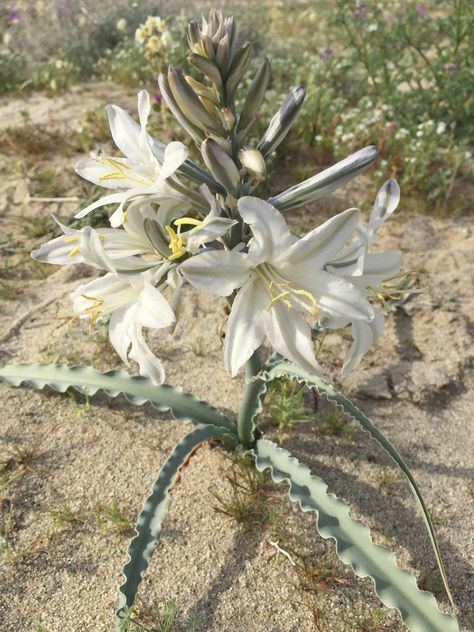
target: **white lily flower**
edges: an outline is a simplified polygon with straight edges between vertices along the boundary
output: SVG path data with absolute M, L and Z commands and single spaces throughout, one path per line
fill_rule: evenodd
M 129 201 L 136 198 L 157 201 L 169 198 L 180 198 L 179 194 L 167 184 L 166 180 L 181 166 L 188 156 L 189 151 L 182 143 L 175 141 L 167 144 L 162 165 L 153 151 L 153 140 L 148 133 L 146 127 L 151 108 L 149 94 L 143 89 L 138 95 L 138 107 L 140 126 L 122 109 L 113 105 L 107 107 L 110 130 L 115 143 L 125 157 L 115 157 L 101 156 L 81 161 L 76 167 L 76 172 L 87 180 L 106 188 L 121 189 L 121 191 L 104 197 L 91 204 L 76 214 L 76 218 L 83 217 L 95 209 L 105 205 L 119 203 L 118 207 L 110 218 L 111 226 L 116 227 L 122 223 L 124 208 Z
M 89 318 L 93 324 L 98 318 L 110 315 L 109 334 L 111 342 L 118 354 L 126 365 L 130 366 L 130 358 L 139 364 L 140 374 L 159 384 L 164 381 L 164 369 L 161 362 L 148 347 L 143 334 L 143 327 L 156 328 L 167 328 L 173 326 L 176 321 L 175 314 L 161 292 L 155 286 L 167 272 L 169 264 L 167 263 L 153 273 L 147 272 L 140 274 L 124 275 L 109 273 L 80 287 L 71 294 L 74 311 L 82 318 Z
M 122 228 L 102 228 L 95 230 L 88 226 L 78 230 L 67 227 L 55 220 L 63 231 L 64 235 L 51 240 L 32 252 L 31 256 L 37 260 L 46 263 L 64 265 L 78 263 L 85 263 L 96 268 L 113 272 L 131 270 L 143 270 L 158 263 L 155 257 L 163 258 L 163 253 L 157 252 L 145 229 L 145 219 L 157 221 L 162 226 L 164 235 L 166 234 L 164 227 L 180 216 L 190 205 L 177 200 L 164 200 L 156 212 L 149 204 L 134 204 L 128 209 Z M 141 255 L 153 255 L 142 259 Z
M 301 314 L 325 315 L 369 322 L 374 316 L 372 307 L 362 293 L 352 284 L 323 270 L 323 266 L 337 254 L 355 229 L 359 214 L 358 209 L 350 209 L 329 220 L 300 239 L 294 240 L 280 212 L 263 200 L 251 196 L 239 199 L 238 207 L 242 220 L 251 227 L 252 235 L 247 253 L 234 250 L 206 251 L 184 262 L 180 267 L 183 276 L 197 288 L 222 296 L 227 296 L 240 287 L 233 303 L 224 345 L 224 361 L 227 370 L 233 377 L 267 335 L 274 349 L 294 363 L 313 372 L 320 371 L 312 346 L 310 327 Z
M 357 226 L 358 235 L 349 246 L 327 264 L 327 270 L 333 274 L 341 277 L 365 294 L 369 298 L 378 300 L 383 307 L 385 297 L 399 292 L 398 279 L 405 275 L 400 274 L 401 252 L 389 251 L 378 253 L 368 253 L 368 248 L 374 241 L 376 232 L 397 207 L 400 197 L 399 186 L 395 180 L 389 180 L 382 186 L 377 195 L 367 227 Z M 345 358 L 342 369 L 342 374 L 346 374 L 358 365 L 362 358 L 377 341 L 384 331 L 385 319 L 383 310 L 374 306 L 374 319 L 370 322 L 352 321 L 352 333 L 353 343 Z M 323 319 L 322 323 L 325 328 L 344 328 L 351 322 L 349 319 Z

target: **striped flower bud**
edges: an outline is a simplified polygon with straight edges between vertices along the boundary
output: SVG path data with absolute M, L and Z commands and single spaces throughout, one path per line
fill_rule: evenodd
M 237 197 L 239 181 L 239 172 L 235 164 L 228 154 L 212 139 L 206 139 L 201 145 L 201 152 L 206 165 L 216 180 L 233 196 Z
M 293 122 L 300 110 L 305 97 L 305 89 L 301 86 L 293 89 L 285 99 L 276 115 L 272 119 L 257 147 L 265 157 L 269 156 L 283 140 L 292 126 Z
M 243 106 L 238 125 L 238 132 L 245 130 L 250 124 L 252 120 L 262 103 L 271 77 L 271 66 L 267 57 L 265 59 L 255 76 L 252 82 Z

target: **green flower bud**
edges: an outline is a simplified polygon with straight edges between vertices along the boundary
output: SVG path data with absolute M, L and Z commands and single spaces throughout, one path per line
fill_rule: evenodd
M 219 146 L 217 142 L 211 139 L 206 139 L 201 145 L 201 152 L 206 165 L 216 180 L 233 196 L 237 198 L 238 187 L 240 179 L 238 170 L 235 164 L 228 154 Z
M 252 120 L 262 103 L 271 77 L 271 66 L 269 61 L 266 57 L 263 63 L 254 78 L 252 82 L 243 106 L 238 125 L 238 131 L 244 131 L 250 124 Z
M 249 66 L 253 55 L 253 48 L 251 43 L 247 42 L 235 54 L 230 65 L 228 75 L 226 82 L 226 96 L 227 102 L 232 101 L 236 89 L 242 78 Z

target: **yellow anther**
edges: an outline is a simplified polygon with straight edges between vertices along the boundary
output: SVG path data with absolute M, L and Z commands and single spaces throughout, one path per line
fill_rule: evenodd
M 85 294 L 81 294 L 81 297 L 88 301 L 92 302 L 92 305 L 83 310 L 83 313 L 90 313 L 97 312 L 98 316 L 100 312 L 100 307 L 104 304 L 104 299 L 98 297 L 90 296 Z
M 80 253 L 80 247 L 76 247 L 70 251 L 68 255 L 70 257 L 72 257 Z
M 310 300 L 314 307 L 318 306 L 317 305 L 317 301 L 313 295 L 308 291 L 301 289 L 299 290 L 292 290 L 293 293 L 307 297 Z
M 286 291 L 281 293 L 272 299 L 266 309 L 268 310 L 279 300 L 284 299 L 288 296 L 292 296 L 290 291 Z M 287 306 L 289 310 L 291 306 L 291 304 L 287 299 L 285 302 Z M 288 304 L 290 304 L 290 307 L 288 307 Z
M 173 223 L 177 226 L 188 225 L 199 226 L 203 223 L 201 222 L 203 221 L 192 218 L 187 217 L 183 217 L 181 218 L 175 219 Z
M 79 242 L 79 238 L 80 239 L 78 235 L 73 235 L 75 236 L 71 236 L 65 239 L 64 243 L 68 244 L 72 243 Z
M 100 177 L 98 181 L 116 179 L 128 179 L 140 184 L 148 184 L 153 183 L 154 179 L 150 177 L 148 178 L 143 178 L 137 175 L 133 172 L 132 167 L 113 158 L 109 157 L 103 158 L 95 158 L 94 160 L 98 163 L 112 168 L 112 171 Z M 125 173 L 126 169 L 129 173 Z
M 172 253 L 168 259 L 173 260 L 177 259 L 186 254 L 186 250 L 184 244 L 183 238 L 179 235 L 169 226 L 165 226 L 165 230 L 166 230 L 170 239 L 169 247 Z

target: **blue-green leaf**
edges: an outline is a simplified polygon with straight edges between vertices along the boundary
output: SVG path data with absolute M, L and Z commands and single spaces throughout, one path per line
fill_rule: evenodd
M 199 427 L 188 434 L 177 444 L 161 469 L 153 486 L 151 493 L 146 500 L 136 524 L 136 536 L 131 540 L 128 550 L 129 559 L 122 570 L 125 580 L 120 589 L 119 607 L 117 611 L 117 628 L 120 632 L 124 629 L 123 622 L 127 617 L 134 602 L 138 587 L 148 566 L 152 554 L 161 533 L 162 524 L 165 518 L 169 500 L 169 493 L 179 470 L 188 455 L 200 444 L 210 438 L 227 436 L 235 437 L 222 427 L 208 425 Z
M 398 609 L 406 626 L 413 632 L 459 632 L 457 620 L 439 610 L 432 594 L 419 589 L 414 576 L 397 566 L 394 554 L 384 547 L 377 545 L 372 541 L 369 528 L 361 522 L 350 517 L 349 508 L 343 501 L 327 491 L 327 485 L 318 477 L 312 475 L 308 467 L 302 464 L 287 451 L 267 440 L 258 440 L 253 453 L 256 460 L 256 466 L 259 472 L 269 468 L 274 482 L 287 482 L 289 486 L 289 497 L 294 502 L 298 502 L 302 510 L 316 512 L 316 527 L 322 537 L 335 539 L 338 557 L 345 563 L 350 565 L 358 577 L 372 577 L 377 594 L 385 606 Z
M 162 412 L 170 410 L 177 419 L 199 424 L 207 423 L 227 428 L 233 432 L 237 431 L 235 425 L 221 412 L 206 402 L 197 399 L 194 395 L 184 392 L 180 389 L 166 384 L 156 385 L 147 378 L 139 376 L 131 376 L 125 371 L 116 370 L 102 373 L 91 367 L 81 365 L 77 366 L 37 364 L 11 364 L 0 369 L 0 380 L 14 386 L 25 384 L 40 390 L 47 386 L 58 392 L 64 392 L 70 387 L 80 392 L 91 396 L 101 389 L 112 398 L 122 393 L 131 404 L 139 406 L 148 402 Z
M 436 559 L 448 597 L 453 608 L 454 604 L 443 563 L 433 524 L 420 490 L 408 467 L 396 449 L 390 442 L 352 402 L 330 384 L 317 376 L 312 375 L 300 368 L 287 362 L 276 362 L 276 358 L 272 358 L 272 364 L 268 366 L 268 370 L 265 374 L 268 380 L 283 377 L 288 377 L 315 389 L 320 395 L 324 395 L 327 399 L 342 408 L 343 412 L 359 424 L 372 438 L 376 440 L 398 466 L 406 478 L 420 506 L 430 538 Z

